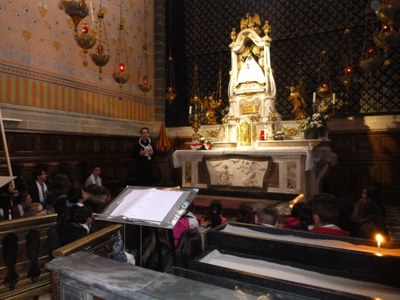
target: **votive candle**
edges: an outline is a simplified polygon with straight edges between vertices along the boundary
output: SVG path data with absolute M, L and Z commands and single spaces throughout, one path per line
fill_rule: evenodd
M 375 238 L 377 242 L 377 244 L 378 256 L 380 253 L 381 244 L 383 240 L 383 236 L 381 234 L 377 234 L 375 237 Z

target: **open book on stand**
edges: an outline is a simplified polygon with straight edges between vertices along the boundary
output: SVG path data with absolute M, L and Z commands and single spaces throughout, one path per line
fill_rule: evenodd
M 121 223 L 126 223 L 142 225 L 153 227 L 173 228 L 178 220 L 185 212 L 197 193 L 199 189 L 157 188 L 128 186 L 119 194 L 101 214 L 95 215 L 96 219 Z

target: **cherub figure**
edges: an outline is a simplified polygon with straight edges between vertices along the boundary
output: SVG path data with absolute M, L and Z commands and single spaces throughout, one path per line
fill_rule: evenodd
M 237 37 L 237 31 L 235 27 L 233 27 L 231 32 L 230 35 L 232 42 L 235 42 Z
M 265 20 L 264 24 L 262 28 L 263 28 L 264 35 L 269 36 L 270 36 L 271 30 L 270 24 L 268 20 Z

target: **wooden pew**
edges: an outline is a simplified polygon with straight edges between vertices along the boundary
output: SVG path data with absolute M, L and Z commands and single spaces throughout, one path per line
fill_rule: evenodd
M 120 224 L 112 224 L 108 226 L 90 234 L 78 240 L 66 245 L 56 249 L 52 253 L 53 257 L 65 256 L 79 251 L 92 252 L 97 253 L 95 252 L 101 251 L 101 247 L 105 247 L 112 243 L 116 239 L 118 232 L 122 230 L 123 226 Z
M 49 246 L 47 236 L 47 231 L 56 224 L 57 214 L 50 214 L 46 215 L 29 217 L 12 220 L 0 221 L 0 242 L 8 234 L 15 234 L 18 238 L 18 249 L 17 262 L 15 268 L 19 278 L 14 290 L 9 290 L 8 286 L 1 284 L 0 289 L 0 299 L 19 299 L 17 300 L 31 299 L 50 292 L 51 288 L 50 273 L 44 269 L 44 265 L 51 260 Z M 26 251 L 26 243 L 25 236 L 30 229 L 35 229 L 39 231 L 40 235 L 40 249 L 38 263 L 41 270 L 41 274 L 36 282 L 32 282 L 27 276 L 30 266 Z M 2 251 L 0 251 L 0 279 L 2 284 L 7 272 L 7 268 L 3 256 Z M 0 243 L 0 249 L 3 250 L 3 247 Z
M 110 248 L 118 237 L 118 233 L 123 229 L 123 225 L 119 224 L 112 224 L 88 235 L 84 237 L 66 245 L 56 249 L 52 253 L 53 257 L 61 257 L 69 255 L 79 251 L 89 252 L 98 254 L 99 253 Z M 51 277 L 52 289 L 52 299 L 59 299 L 59 282 L 56 274 L 52 273 Z

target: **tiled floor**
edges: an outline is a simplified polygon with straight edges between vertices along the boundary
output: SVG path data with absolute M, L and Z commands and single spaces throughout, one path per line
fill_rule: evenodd
M 393 205 L 387 205 L 385 206 L 386 210 L 386 223 L 391 239 L 394 241 L 400 242 L 400 207 L 398 204 L 397 206 Z

